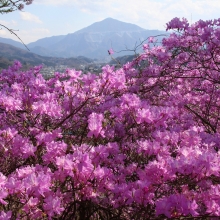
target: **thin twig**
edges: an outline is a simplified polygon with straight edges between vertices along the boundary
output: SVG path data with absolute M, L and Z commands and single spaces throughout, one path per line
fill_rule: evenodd
M 8 30 L 10 33 L 15 35 L 27 49 L 29 52 L 30 50 L 29 49 L 21 39 L 18 35 L 14 32 L 15 30 L 10 29 L 7 27 L 1 24 L 0 25 L 1 26 Z

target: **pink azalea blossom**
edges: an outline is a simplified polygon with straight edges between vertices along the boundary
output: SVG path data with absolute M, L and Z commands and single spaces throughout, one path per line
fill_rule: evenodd
M 112 55 L 114 52 L 112 48 L 108 50 L 109 55 Z
M 103 115 L 101 114 L 93 113 L 89 115 L 88 124 L 89 130 L 90 130 L 88 134 L 88 137 L 92 137 L 94 135 L 96 137 L 100 136 L 98 135 L 104 136 L 104 131 L 102 127 L 102 123 L 104 119 Z

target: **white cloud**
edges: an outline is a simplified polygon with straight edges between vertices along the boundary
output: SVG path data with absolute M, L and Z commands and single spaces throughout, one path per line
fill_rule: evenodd
M 17 24 L 18 23 L 14 20 L 9 21 L 1 20 L 0 19 L 0 24 L 4 25 L 5 26 L 16 26 Z
M 5 37 L 9 36 L 9 34 L 7 30 L 5 29 L 0 29 L 0 35 L 1 37 Z
M 46 37 L 50 36 L 50 31 L 48 29 L 44 28 L 33 28 L 29 30 L 22 30 L 19 34 L 20 38 L 26 43 L 34 42 L 35 41 L 43 37 Z
M 12 35 L 9 30 L 11 30 L 16 33 L 17 31 L 17 22 L 13 20 L 10 21 L 0 20 L 0 36 L 4 37 L 8 38 L 7 37 L 11 38 Z M 2 25 L 4 26 L 1 26 Z
M 99 17 L 112 17 L 124 21 L 137 24 L 145 28 L 152 29 L 164 29 L 166 23 L 175 17 L 184 17 L 191 21 L 191 14 L 194 22 L 200 19 L 213 19 L 219 17 L 220 4 L 219 0 L 153 0 L 104 0 L 61 0 L 35 0 L 36 4 L 41 4 L 59 6 L 69 6 L 80 9 L 84 13 L 94 14 L 95 17 L 98 14 Z
M 31 30 L 35 33 L 49 34 L 50 32 L 48 29 L 44 28 L 35 28 Z
M 22 20 L 33 22 L 38 23 L 42 23 L 42 21 L 36 16 L 28 12 L 20 12 L 20 13 Z
M 70 5 L 74 4 L 78 2 L 78 0 L 46 0 L 48 1 L 42 0 L 34 0 L 33 4 L 37 4 L 50 5 L 60 5 L 58 6 L 63 5 Z

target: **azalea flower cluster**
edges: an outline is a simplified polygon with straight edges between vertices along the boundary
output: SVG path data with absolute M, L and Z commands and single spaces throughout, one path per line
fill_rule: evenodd
M 220 216 L 220 157 L 219 153 L 220 143 L 219 127 L 220 111 L 220 19 L 212 21 L 200 21 L 190 26 L 186 20 L 176 18 L 167 24 L 167 29 L 176 30 L 163 40 L 162 45 L 152 47 L 150 44 L 155 42 L 153 38 L 143 46 L 145 52 L 119 69 L 106 65 L 100 74 L 84 74 L 75 70 L 68 70 L 64 73 L 56 73 L 52 79 L 45 80 L 40 73 L 41 67 L 35 67 L 27 71 L 21 71 L 21 64 L 17 62 L 6 70 L 2 70 L 0 77 L 0 219 L 116 219 L 160 219 L 189 217 L 210 218 Z

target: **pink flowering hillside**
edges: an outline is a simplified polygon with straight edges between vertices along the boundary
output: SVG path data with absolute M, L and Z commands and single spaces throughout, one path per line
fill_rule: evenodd
M 13 66 L 1 72 L 0 79 L 0 220 L 58 219 L 63 220 L 114 220 L 179 219 L 217 219 L 220 215 L 220 124 L 220 19 L 212 21 L 199 21 L 190 27 L 186 20 L 175 18 L 167 24 L 167 30 L 174 30 L 171 35 L 163 40 L 162 45 L 156 47 L 155 40 L 151 38 L 148 43 L 143 45 L 144 52 L 131 62 L 116 70 L 110 66 L 105 66 L 99 75 L 86 74 L 73 70 L 68 70 L 64 73 L 57 73 L 49 80 L 45 80 L 40 73 L 40 66 L 25 72 L 20 71 L 20 62 L 15 62 Z

